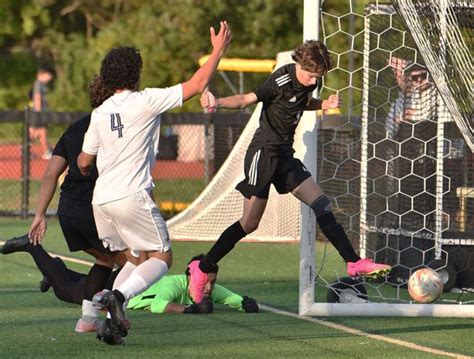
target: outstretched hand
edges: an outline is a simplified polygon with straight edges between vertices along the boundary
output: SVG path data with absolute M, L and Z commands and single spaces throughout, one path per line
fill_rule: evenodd
M 220 23 L 220 27 L 219 31 L 216 36 L 214 27 L 210 27 L 210 32 L 211 42 L 214 49 L 223 53 L 226 49 L 230 43 L 232 36 L 232 34 L 229 26 L 226 21 L 221 21 Z
M 35 217 L 30 227 L 29 232 L 30 244 L 31 242 L 34 246 L 35 245 L 41 244 L 41 242 L 45 234 L 47 227 L 47 222 L 45 216 L 35 216 Z
M 337 94 L 332 94 L 334 95 L 330 95 L 326 101 L 325 99 L 322 103 L 322 108 L 323 110 L 340 108 L 341 106 L 341 100 L 339 95 Z

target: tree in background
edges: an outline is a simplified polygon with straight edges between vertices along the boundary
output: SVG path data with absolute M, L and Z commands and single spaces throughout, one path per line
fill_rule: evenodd
M 275 58 L 276 53 L 293 48 L 302 41 L 303 3 L 298 0 L 244 0 L 240 1 L 204 0 L 153 0 L 149 1 L 131 0 L 2 0 L 0 4 L 0 72 L 0 109 L 22 109 L 26 103 L 28 91 L 38 66 L 46 63 L 55 67 L 56 79 L 48 98 L 51 108 L 57 111 L 83 111 L 88 109 L 87 84 L 99 68 L 101 58 L 112 46 L 129 45 L 139 48 L 145 60 L 141 88 L 148 86 L 162 86 L 183 81 L 195 71 L 198 59 L 208 51 L 206 40 L 210 25 L 216 25 L 220 19 L 226 19 L 232 26 L 234 35 L 232 44 L 226 56 L 248 58 Z M 246 90 L 250 90 L 267 75 L 253 74 L 246 77 Z M 200 111 L 200 103 L 196 100 L 183 107 L 182 111 Z

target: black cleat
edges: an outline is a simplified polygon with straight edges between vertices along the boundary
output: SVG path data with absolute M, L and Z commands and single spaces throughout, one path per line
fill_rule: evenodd
M 106 308 L 111 316 L 111 323 L 112 329 L 118 332 L 123 337 L 127 336 L 128 332 L 128 328 L 130 327 L 129 323 L 125 316 L 123 309 L 123 303 L 120 302 L 117 297 L 114 293 L 114 291 L 101 291 L 99 296 L 97 293 L 93 298 L 93 303 L 96 308 Z
M 42 293 L 44 293 L 48 291 L 50 289 L 51 285 L 46 276 L 43 276 L 43 278 L 40 282 L 39 288 Z
M 102 324 L 98 326 L 96 338 L 110 345 L 119 345 L 124 344 L 123 338 L 120 334 L 112 325 L 111 319 L 107 318 Z
M 26 251 L 27 246 L 30 245 L 28 233 L 20 237 L 13 237 L 13 238 L 6 241 L 1 250 L 2 254 L 8 254 L 22 251 Z

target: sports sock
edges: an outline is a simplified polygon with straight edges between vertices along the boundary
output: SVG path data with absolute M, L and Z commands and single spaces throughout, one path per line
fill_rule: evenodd
M 94 264 L 90 270 L 87 276 L 85 288 L 84 299 L 90 301 L 96 293 L 104 289 L 107 281 L 112 271 L 109 267 L 98 264 Z
M 98 311 L 90 300 L 83 299 L 82 304 L 82 320 L 87 323 L 91 323 L 93 322 L 97 319 L 98 315 Z
M 112 272 L 109 277 L 105 286 L 105 289 L 112 290 L 113 285 L 117 277 L 121 271 L 123 267 L 120 267 L 113 271 Z
M 361 259 L 355 252 L 342 226 L 337 223 L 333 213 L 329 212 L 324 214 L 317 217 L 317 222 L 323 233 L 336 249 L 344 260 L 347 262 L 356 262 Z
M 152 257 L 142 263 L 136 267 L 128 278 L 115 289 L 124 295 L 124 302 L 144 291 L 158 280 L 165 274 L 168 272 L 168 266 L 164 261 Z
M 204 273 L 215 272 L 216 266 L 218 262 L 234 248 L 235 244 L 247 235 L 243 229 L 239 221 L 237 221 L 226 229 L 221 235 L 217 241 L 199 264 L 199 267 Z
M 133 272 L 137 267 L 137 266 L 130 262 L 126 262 L 125 264 L 117 275 L 115 281 L 113 282 L 112 289 L 115 289 L 119 287 L 124 281 L 128 279 L 128 278 Z

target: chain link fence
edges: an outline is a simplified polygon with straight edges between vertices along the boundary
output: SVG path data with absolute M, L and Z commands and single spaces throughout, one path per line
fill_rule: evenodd
M 249 114 L 241 112 L 207 114 L 197 113 L 166 113 L 161 116 L 161 133 L 157 161 L 152 173 L 155 184 L 154 196 L 165 218 L 170 217 L 186 208 L 202 191 L 224 162 L 249 119 Z M 51 112 L 34 112 L 26 111 L 0 111 L 0 215 L 27 217 L 33 214 L 36 206 L 41 180 L 48 164 L 48 160 L 44 158 L 40 144 L 30 139 L 29 132 L 30 125 L 48 128 L 48 143 L 52 148 L 69 125 L 88 114 L 76 112 L 67 113 Z M 59 196 L 58 189 L 49 207 L 48 214 L 55 215 Z

